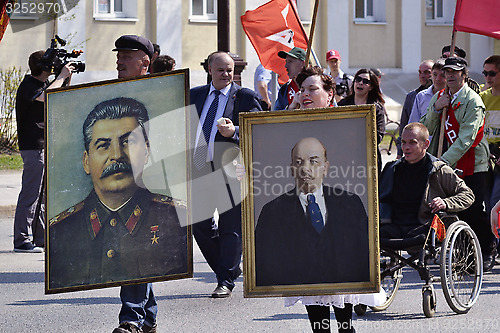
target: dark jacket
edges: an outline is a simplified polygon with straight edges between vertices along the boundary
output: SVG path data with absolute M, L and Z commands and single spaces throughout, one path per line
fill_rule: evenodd
M 214 156 L 214 162 L 216 165 L 216 169 L 220 168 L 219 162 L 220 162 L 222 155 L 227 148 L 239 144 L 239 112 L 248 112 L 261 111 L 262 109 L 258 96 L 254 91 L 247 88 L 243 88 L 233 82 L 229 91 L 227 103 L 222 117 L 230 118 L 235 126 L 236 130 L 235 136 L 232 138 L 227 138 L 221 135 L 218 130 L 215 137 L 215 142 L 227 142 L 228 145 L 220 144 L 215 147 Z M 210 90 L 210 84 L 191 88 L 190 91 L 190 103 L 195 105 L 197 111 L 198 117 L 201 117 L 204 104 Z M 192 142 L 195 142 L 195 137 L 191 138 Z M 194 126 L 194 136 L 196 133 L 196 129 Z M 190 146 L 195 147 L 195 143 Z
M 446 203 L 446 212 L 455 213 L 466 209 L 471 206 L 475 198 L 471 189 L 467 186 L 463 180 L 459 178 L 449 166 L 435 157 L 427 153 L 431 161 L 428 172 L 428 178 L 418 215 L 419 222 L 423 225 L 431 222 L 434 215 L 431 211 L 429 204 L 435 197 L 441 197 Z M 390 223 L 392 212 L 392 193 L 395 168 L 405 160 L 402 157 L 401 159 L 387 163 L 383 170 L 379 185 L 379 207 L 380 223 Z
M 186 273 L 188 269 L 188 236 L 186 227 L 180 225 L 180 220 L 185 221 L 186 208 L 184 204 L 169 197 L 152 193 L 144 189 L 138 189 L 128 203 L 116 212 L 108 210 L 99 200 L 94 190 L 89 194 L 85 200 L 68 209 L 50 220 L 48 251 L 48 284 L 50 289 L 105 283 L 143 278 Z
M 368 220 L 363 204 L 357 195 L 335 188 L 323 186 L 327 218 L 324 229 L 319 233 L 315 230 L 303 209 L 295 189 L 281 195 L 265 205 L 260 214 L 256 228 L 255 240 L 256 286 L 351 282 L 369 281 L 369 271 Z

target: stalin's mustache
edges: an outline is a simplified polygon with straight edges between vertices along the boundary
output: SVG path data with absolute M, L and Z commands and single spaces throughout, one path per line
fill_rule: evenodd
M 131 164 L 127 162 L 117 161 L 104 169 L 100 177 L 100 179 L 102 179 L 116 173 L 124 172 L 128 173 L 132 173 L 132 168 Z

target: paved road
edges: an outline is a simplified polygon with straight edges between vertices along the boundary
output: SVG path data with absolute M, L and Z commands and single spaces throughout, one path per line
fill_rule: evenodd
M 12 252 L 12 217 L 3 215 L 0 219 L 0 293 L 2 297 L 0 304 L 0 332 L 106 332 L 110 333 L 115 325 L 120 307 L 119 288 L 115 288 L 51 295 L 44 295 L 44 254 L 22 254 Z M 286 309 L 281 298 L 244 299 L 242 293 L 242 278 L 238 280 L 233 298 L 216 300 L 207 297 L 215 285 L 215 279 L 196 246 L 194 256 L 194 278 L 190 279 L 158 283 L 154 285 L 159 305 L 158 317 L 160 332 L 310 332 L 304 307 L 299 304 Z M 449 332 L 497 332 L 500 327 L 500 266 L 496 266 L 493 272 L 485 275 L 482 293 L 477 303 L 467 315 L 455 315 L 449 308 L 437 284 L 438 305 L 436 316 L 430 320 L 424 317 L 421 306 L 421 284 L 417 275 L 411 271 L 405 271 L 402 287 L 391 307 L 384 312 L 376 313 L 369 311 L 362 317 L 354 316 L 354 324 L 358 333 L 375 332 Z

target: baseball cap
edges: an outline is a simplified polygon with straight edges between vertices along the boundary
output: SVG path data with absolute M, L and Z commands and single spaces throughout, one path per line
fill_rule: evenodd
M 147 54 L 151 59 L 154 52 L 154 48 L 152 43 L 146 38 L 141 36 L 133 35 L 124 35 L 120 37 L 115 41 L 115 48 L 111 51 L 128 50 L 134 51 L 141 50 Z
M 443 70 L 448 68 L 456 71 L 463 70 L 467 65 L 467 61 L 464 59 L 460 57 L 449 57 L 445 59 L 445 64 L 442 68 Z
M 289 52 L 281 51 L 278 52 L 278 56 L 281 58 L 286 59 L 286 57 L 287 55 L 300 60 L 303 61 L 305 61 L 306 53 L 304 49 L 297 47 L 293 47 Z
M 337 59 L 341 61 L 341 57 L 338 51 L 333 49 L 331 50 L 329 50 L 326 54 L 326 61 L 329 61 L 331 59 Z

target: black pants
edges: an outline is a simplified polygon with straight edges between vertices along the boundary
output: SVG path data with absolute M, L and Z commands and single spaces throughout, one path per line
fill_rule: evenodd
M 480 244 L 483 257 L 490 255 L 493 253 L 496 247 L 496 242 L 495 237 L 491 231 L 489 217 L 483 207 L 487 186 L 487 182 L 488 176 L 487 172 L 479 172 L 472 175 L 464 177 L 464 180 L 466 184 L 473 192 L 475 196 L 475 201 L 469 208 L 457 214 L 462 221 L 467 222 L 474 231 L 478 238 Z
M 306 308 L 311 325 L 313 333 L 324 333 L 331 332 L 330 327 L 330 306 L 312 305 L 307 305 Z M 349 303 L 345 303 L 344 308 L 340 308 L 333 306 L 334 311 L 337 323 L 338 332 L 343 333 L 354 332 L 354 329 L 352 325 L 352 312 L 353 306 Z

